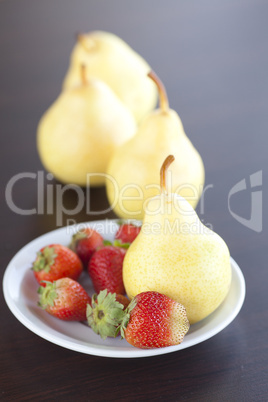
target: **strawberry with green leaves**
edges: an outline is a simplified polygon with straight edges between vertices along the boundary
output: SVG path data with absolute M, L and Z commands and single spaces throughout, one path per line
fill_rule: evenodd
M 132 243 L 138 235 L 140 233 L 141 227 L 142 226 L 137 226 L 132 223 L 121 223 L 117 232 L 116 231 L 115 239 L 119 240 L 123 243 Z
M 120 327 L 121 336 L 127 340 L 127 342 L 136 347 L 145 349 L 165 347 L 180 344 L 188 331 L 190 325 L 187 317 L 185 308 L 179 303 L 160 293 L 152 291 L 148 291 L 139 294 L 134 297 L 125 311 Z
M 94 332 L 100 335 L 102 339 L 106 339 L 108 337 L 116 337 L 118 332 L 117 329 L 122 321 L 124 312 L 124 306 L 121 302 L 123 299 L 114 293 L 107 292 L 107 289 L 100 291 L 99 295 L 95 294 L 92 297 L 92 301 L 91 305 L 88 305 L 86 314 L 87 316 L 88 325 L 92 328 Z M 125 305 L 128 305 L 128 299 L 121 295 L 125 300 L 124 301 Z
M 33 264 L 32 269 L 37 280 L 42 286 L 46 285 L 41 281 L 53 281 L 64 277 L 68 277 L 77 280 L 83 270 L 83 267 L 81 261 L 77 255 L 73 251 L 66 247 L 62 245 L 58 244 L 52 244 L 42 248 L 37 254 L 37 256 Z
M 88 272 L 93 284 L 95 290 L 98 294 L 102 290 L 107 289 L 108 292 L 121 294 L 125 294 L 125 291 L 122 274 L 123 261 L 127 250 L 123 246 L 119 247 L 114 245 L 109 245 L 99 248 L 93 255 L 89 263 L 88 268 Z
M 78 282 L 68 278 L 62 278 L 52 282 L 46 282 L 46 287 L 40 286 L 38 290 L 39 296 L 39 306 L 45 310 L 51 315 L 62 320 L 69 321 L 86 321 L 86 312 L 87 306 L 91 304 L 91 299 L 83 287 Z
M 190 327 L 185 308 L 181 304 L 158 292 L 150 291 L 141 293 L 135 296 L 126 308 L 116 299 L 116 294 L 109 293 L 105 290 L 100 292 L 98 296 L 94 295 L 92 299 L 92 304 L 87 309 L 87 318 L 89 326 L 105 340 L 107 336 L 116 337 L 120 331 L 122 338 L 126 338 L 127 342 L 136 347 L 145 349 L 165 347 L 180 344 L 183 340 Z
M 93 254 L 97 248 L 103 245 L 103 238 L 98 232 L 91 228 L 86 228 L 73 235 L 71 243 L 69 247 L 78 255 L 82 262 L 85 268 L 87 268 L 89 262 Z

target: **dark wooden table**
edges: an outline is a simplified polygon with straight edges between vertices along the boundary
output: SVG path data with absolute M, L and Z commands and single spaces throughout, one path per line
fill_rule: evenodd
M 247 291 L 245 302 L 237 318 L 221 332 L 205 342 L 179 352 L 140 359 L 115 359 L 87 355 L 65 349 L 42 339 L 23 326 L 12 314 L 1 296 L 0 355 L 0 399 L 4 401 L 70 400 L 93 401 L 141 401 L 146 400 L 181 401 L 268 401 L 268 373 L 267 222 L 265 189 L 267 191 L 268 69 L 268 4 L 265 0 L 191 1 L 128 1 L 118 0 L 111 2 L 57 0 L 53 1 L 27 0 L 1 0 L 0 5 L 0 56 L 1 224 L 0 260 L 2 276 L 9 261 L 20 248 L 36 237 L 57 227 L 56 215 L 36 214 L 23 216 L 12 211 L 4 198 L 5 188 L 14 175 L 25 172 L 33 174 L 43 171 L 36 149 L 36 127 L 42 114 L 59 93 L 76 32 L 100 29 L 110 31 L 120 36 L 147 59 L 166 85 L 171 107 L 178 111 L 190 138 L 203 157 L 206 170 L 206 184 L 211 186 L 206 194 L 204 211 L 197 210 L 204 222 L 211 225 L 225 240 L 245 276 Z M 12 196 L 15 204 L 23 209 L 37 208 L 38 199 L 36 181 L 24 179 L 17 183 Z M 85 208 L 72 218 L 77 222 L 114 217 L 114 213 L 100 214 L 108 204 L 104 187 L 90 191 L 91 209 L 101 212 L 93 217 L 87 214 Z M 70 209 L 75 206 L 76 198 L 72 190 L 64 193 L 63 206 Z M 234 185 L 245 179 L 247 189 L 234 194 L 228 208 L 228 196 Z M 260 182 L 258 187 L 250 189 L 250 176 L 258 172 Z M 251 191 L 258 191 L 259 201 L 251 207 Z M 62 224 L 66 226 L 68 215 L 64 213 Z M 260 203 L 263 192 L 263 209 Z

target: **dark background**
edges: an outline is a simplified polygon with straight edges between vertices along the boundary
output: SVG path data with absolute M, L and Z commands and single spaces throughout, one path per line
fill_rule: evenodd
M 267 296 L 267 216 L 266 212 L 267 168 L 268 88 L 268 2 L 259 0 L 195 1 L 133 1 L 0 0 L 0 148 L 1 220 L 0 267 L 2 276 L 8 263 L 21 247 L 36 237 L 57 227 L 55 215 L 39 215 L 21 216 L 11 211 L 5 200 L 5 186 L 14 175 L 23 172 L 36 173 L 43 170 L 36 149 L 36 128 L 41 115 L 58 96 L 74 42 L 74 34 L 96 29 L 110 31 L 120 36 L 149 62 L 165 84 L 171 107 L 179 113 L 187 134 L 202 156 L 206 171 L 206 184 L 214 186 L 206 192 L 204 212 L 197 208 L 201 218 L 223 237 L 244 274 L 247 287 L 246 301 L 238 317 L 218 335 L 196 346 L 171 354 L 142 359 L 110 359 L 80 354 L 52 344 L 40 338 L 21 325 L 10 312 L 1 295 L 0 356 L 0 400 L 83 400 L 94 401 L 123 400 L 135 401 L 152 400 L 175 401 L 268 401 L 267 372 L 268 368 L 267 333 L 268 329 Z M 228 208 L 228 193 L 234 185 L 245 178 L 248 187 L 250 175 L 260 170 L 263 175 L 263 202 L 262 231 L 258 232 L 244 226 L 233 217 Z M 37 187 L 33 179 L 19 181 L 14 189 L 13 200 L 21 208 L 35 208 L 37 204 Z M 250 187 L 232 197 L 231 206 L 233 212 L 249 220 L 251 211 Z M 91 208 L 99 211 L 108 206 L 104 187 L 90 191 Z M 72 218 L 77 222 L 114 217 L 113 213 L 88 216 L 85 209 Z M 71 209 L 76 205 L 76 194 L 67 190 L 64 195 L 64 207 Z M 63 225 L 67 223 L 68 216 L 64 216 Z

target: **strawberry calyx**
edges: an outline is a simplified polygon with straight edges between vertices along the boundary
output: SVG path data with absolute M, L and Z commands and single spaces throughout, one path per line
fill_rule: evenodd
M 45 247 L 43 250 L 38 252 L 36 260 L 34 261 L 32 269 L 37 272 L 39 271 L 43 271 L 47 273 L 49 272 L 51 267 L 54 263 L 57 256 L 53 247 Z
M 131 315 L 132 310 L 134 309 L 137 304 L 137 302 L 135 298 L 133 298 L 130 303 L 124 311 L 123 317 L 121 322 L 116 331 L 116 334 L 117 336 L 120 331 L 121 339 L 125 338 L 125 331 L 129 322 Z
M 73 235 L 72 238 L 71 242 L 69 246 L 70 249 L 75 252 L 76 250 L 76 246 L 79 241 L 84 239 L 88 237 L 87 233 L 84 231 L 79 231 Z
M 104 240 L 103 244 L 105 245 L 103 246 L 109 246 L 120 247 L 126 249 L 128 249 L 130 245 L 130 243 L 122 243 L 120 239 L 116 239 L 112 242 L 108 240 Z
M 45 283 L 46 284 L 45 288 L 44 286 L 40 286 L 38 290 L 38 295 L 39 293 L 40 297 L 38 304 L 42 309 L 46 309 L 49 306 L 53 307 L 55 298 L 57 298 L 56 283 L 56 281 L 52 282 L 54 283 L 47 281 L 41 281 L 41 283 Z
M 128 249 L 130 245 L 130 243 L 121 243 L 123 242 L 119 239 L 115 239 L 113 243 L 114 246 L 117 247 L 122 247 L 120 248 Z
M 98 295 L 94 294 L 92 297 L 92 301 L 91 306 L 88 304 L 86 313 L 88 324 L 93 330 L 96 333 L 100 335 L 102 339 L 106 339 L 108 337 L 115 337 L 117 334 L 117 329 L 121 322 L 124 315 L 123 308 L 124 310 L 124 306 L 116 300 L 116 293 L 109 293 L 106 288 L 105 290 L 100 291 Z

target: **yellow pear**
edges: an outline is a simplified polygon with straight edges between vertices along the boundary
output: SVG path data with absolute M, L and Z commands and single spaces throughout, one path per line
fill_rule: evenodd
M 111 33 L 100 31 L 94 31 L 87 34 L 80 34 L 71 55 L 70 65 L 63 83 L 64 88 L 69 88 L 75 86 L 79 81 L 79 70 L 81 63 L 87 64 L 87 76 L 93 76 L 103 81 L 110 86 L 121 100 L 131 111 L 138 122 L 150 111 L 156 106 L 157 98 L 157 92 L 155 87 L 147 75 L 150 70 L 150 67 L 147 62 L 126 43 L 119 37 Z
M 80 84 L 73 88 L 62 92 L 58 98 L 45 113 L 40 121 L 37 132 L 37 146 L 42 163 L 47 170 L 54 174 L 57 179 L 65 183 L 71 183 L 83 186 L 89 185 L 96 186 L 104 184 L 107 165 L 115 149 L 133 136 L 136 131 L 136 121 L 129 110 L 114 93 L 107 84 L 99 80 L 85 78 L 85 68 L 81 66 Z
M 142 122 L 133 138 L 117 149 L 110 161 L 107 172 L 109 176 L 106 181 L 107 195 L 110 203 L 117 215 L 123 218 L 143 219 L 144 213 L 144 200 L 159 194 L 159 186 L 158 173 L 166 155 L 174 153 L 176 160 L 172 167 L 172 192 L 178 193 L 188 200 L 194 209 L 202 193 L 204 182 L 204 167 L 201 157 L 186 135 L 179 117 L 175 111 L 169 108 L 168 101 L 164 86 L 156 75 L 152 72 L 148 75 L 158 86 L 160 98 L 160 108 L 147 115 Z
M 161 194 L 148 200 L 146 204 L 146 212 L 141 231 L 128 250 L 123 263 L 123 280 L 127 294 L 131 298 L 143 291 L 156 291 L 164 294 L 182 304 L 186 309 L 187 316 L 191 324 L 202 320 L 214 311 L 224 300 L 230 288 L 231 278 L 230 254 L 226 244 L 220 236 L 202 224 L 193 208 L 184 198 L 177 194 L 166 192 L 166 170 L 170 163 L 174 160 L 174 156 L 169 156 L 165 161 L 161 170 Z

